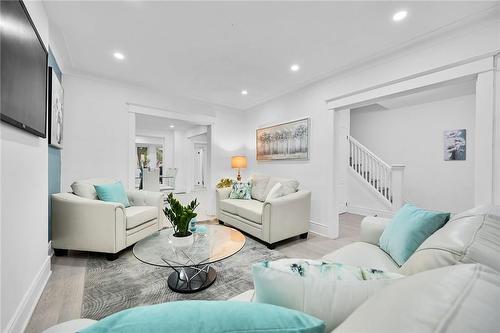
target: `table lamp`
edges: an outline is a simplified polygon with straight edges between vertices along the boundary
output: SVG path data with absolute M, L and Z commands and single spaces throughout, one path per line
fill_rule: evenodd
M 237 181 L 241 181 L 240 169 L 248 167 L 247 166 L 247 160 L 245 156 L 233 156 L 231 160 L 231 167 L 234 169 L 238 169 L 237 177 Z

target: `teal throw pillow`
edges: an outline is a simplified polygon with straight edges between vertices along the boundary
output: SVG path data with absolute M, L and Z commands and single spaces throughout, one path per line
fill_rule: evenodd
M 397 264 L 401 266 L 417 249 L 425 240 L 444 225 L 450 219 L 450 213 L 430 211 L 419 208 L 412 204 L 406 204 L 399 210 L 385 228 L 379 240 L 379 244 L 380 248 L 389 254 Z
M 250 200 L 251 198 L 251 183 L 249 182 L 237 182 L 233 183 L 231 191 L 229 197 L 231 199 L 239 199 Z
M 150 306 L 138 307 L 122 311 L 105 318 L 90 326 L 80 331 L 80 333 L 129 333 L 178 332 L 187 333 L 210 332 L 264 332 L 269 333 L 278 332 L 323 333 L 325 329 L 324 322 L 316 318 L 300 312 L 272 305 L 247 302 L 219 301 L 176 301 Z
M 130 206 L 129 200 L 123 185 L 121 182 L 118 182 L 110 184 L 94 185 L 98 198 L 103 201 L 111 202 L 115 202 L 123 204 L 126 208 Z

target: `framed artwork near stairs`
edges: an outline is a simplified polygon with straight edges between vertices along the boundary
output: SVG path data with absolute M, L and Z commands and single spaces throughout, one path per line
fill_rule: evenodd
M 459 129 L 455 130 L 450 130 L 444 131 L 444 161 L 462 160 L 466 160 L 466 129 Z

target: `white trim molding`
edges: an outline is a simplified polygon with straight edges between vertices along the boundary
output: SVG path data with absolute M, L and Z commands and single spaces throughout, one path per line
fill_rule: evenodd
M 494 54 L 488 54 L 476 58 L 463 61 L 453 64 L 420 73 L 360 90 L 347 94 L 331 98 L 327 102 L 328 110 L 337 110 L 347 108 L 353 108 L 365 105 L 381 99 L 419 91 L 420 89 L 452 81 L 474 76 L 492 70 L 494 65 L 493 58 Z
M 332 238 L 332 235 L 330 235 L 330 231 L 328 226 L 324 224 L 310 220 L 310 223 L 309 232 L 322 236 L 330 238 Z
M 35 308 L 39 300 L 51 274 L 51 257 L 47 256 L 45 260 L 30 287 L 23 297 L 12 318 L 7 325 L 5 332 L 8 333 L 13 333 L 24 332 L 27 326 Z
M 352 206 L 348 204 L 347 212 L 353 214 L 355 214 L 365 216 L 377 216 L 387 218 L 391 218 L 393 217 L 395 212 L 388 210 L 380 210 L 369 208 L 356 206 Z

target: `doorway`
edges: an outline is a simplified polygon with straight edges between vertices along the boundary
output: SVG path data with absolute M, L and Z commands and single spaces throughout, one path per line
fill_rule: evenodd
M 194 178 L 194 188 L 198 190 L 201 189 L 205 189 L 206 185 L 207 155 L 207 143 L 195 143 L 194 148 L 194 170 L 193 174 Z

